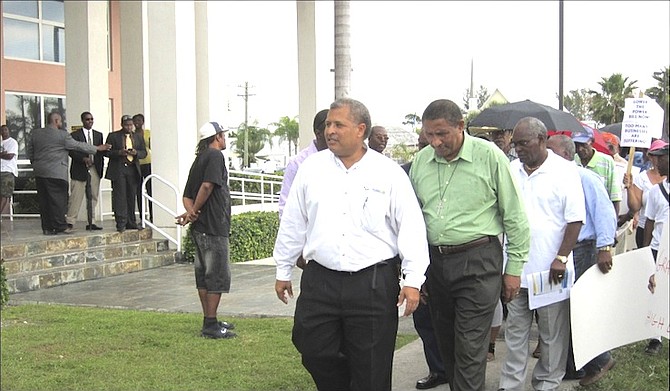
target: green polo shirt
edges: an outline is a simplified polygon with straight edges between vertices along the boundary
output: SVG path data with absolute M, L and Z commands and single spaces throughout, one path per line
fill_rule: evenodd
M 622 193 L 621 184 L 617 182 L 617 177 L 613 158 L 610 156 L 600 152 L 594 149 L 594 154 L 586 166 L 586 168 L 598 174 L 601 178 L 612 202 L 621 201 L 622 199 Z M 576 163 L 581 166 L 581 160 L 576 153 L 575 158 Z
M 464 143 L 456 159 L 450 162 L 436 155 L 433 148 L 425 148 L 416 154 L 410 170 L 410 178 L 421 205 L 427 229 L 429 245 L 456 245 L 475 240 L 487 235 L 496 236 L 505 231 L 508 241 L 506 274 L 519 276 L 528 257 L 530 238 L 529 224 L 519 190 L 512 176 L 508 159 L 504 153 L 493 143 L 464 134 Z

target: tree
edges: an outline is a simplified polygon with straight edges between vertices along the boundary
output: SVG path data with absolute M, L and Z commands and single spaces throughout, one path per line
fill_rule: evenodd
M 587 89 L 581 89 L 577 90 L 573 90 L 569 91 L 569 94 L 564 96 L 564 105 L 568 112 L 569 112 L 576 118 L 582 121 L 587 120 L 591 120 L 592 116 L 590 108 L 592 97 Z
M 348 96 L 350 91 L 351 58 L 350 53 L 350 24 L 349 20 L 350 14 L 350 5 L 348 0 L 336 0 L 334 3 L 334 16 L 335 20 L 334 33 L 334 60 L 335 64 L 334 73 L 335 99 L 343 98 Z
M 417 148 L 414 146 L 409 146 L 405 144 L 395 144 L 391 149 L 389 154 L 391 158 L 401 164 L 411 161 L 414 155 L 417 151 Z
M 590 109 L 593 115 L 592 118 L 599 123 L 606 125 L 619 122 L 622 122 L 624 113 L 625 99 L 634 97 L 635 84 L 637 81 L 628 82 L 628 77 L 623 77 L 620 73 L 616 73 L 607 78 L 601 78 L 600 84 L 602 91 L 600 92 L 589 90 L 591 97 Z
M 280 141 L 288 141 L 289 145 L 289 157 L 292 155 L 291 150 L 292 152 L 291 145 L 293 145 L 294 149 L 294 155 L 297 154 L 299 137 L 299 126 L 298 122 L 295 117 L 292 119 L 286 116 L 280 118 L 279 122 L 272 123 L 271 125 L 275 126 L 278 128 L 274 131 L 274 135 L 279 137 Z
M 244 138 L 245 132 L 248 132 L 248 151 L 249 155 L 248 162 L 253 163 L 257 161 L 256 154 L 267 144 L 272 145 L 272 133 L 267 129 L 258 127 L 256 121 L 254 124 L 245 128 L 245 123 L 240 124 L 238 129 L 233 136 L 239 140 Z M 245 153 L 243 143 L 237 142 L 236 145 L 236 152 L 242 158 L 243 162 Z
M 403 125 L 409 125 L 413 128 L 411 129 L 416 132 L 417 125 L 421 124 L 421 118 L 415 113 L 412 113 L 405 115 L 405 121 L 402 122 Z
M 485 102 L 489 99 L 490 95 L 487 89 L 482 85 L 480 85 L 479 89 L 476 93 L 477 101 L 477 107 L 473 109 L 481 108 Z M 463 100 L 464 104 L 464 108 L 466 111 L 470 110 L 469 104 L 470 90 L 471 89 L 467 88 L 464 94 Z
M 654 99 L 664 110 L 664 120 L 663 133 L 666 139 L 668 138 L 670 121 L 670 106 L 669 108 L 670 101 L 669 97 L 670 93 L 669 89 L 670 81 L 670 70 L 667 66 L 659 71 L 653 73 L 653 77 L 658 83 L 658 85 L 650 88 L 645 91 L 646 95 Z

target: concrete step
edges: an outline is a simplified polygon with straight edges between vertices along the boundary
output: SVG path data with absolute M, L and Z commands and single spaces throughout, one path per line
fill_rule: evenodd
M 153 239 L 153 233 L 151 229 L 127 230 L 121 233 L 115 231 L 99 232 L 82 231 L 67 235 L 45 236 L 34 236 L 28 240 L 13 241 L 7 244 L 3 239 L 1 251 L 10 293 L 24 292 L 81 281 L 100 278 L 173 264 L 177 253 L 170 249 L 168 239 Z
M 169 265 L 175 263 L 175 251 L 164 251 L 162 252 L 138 254 L 130 256 L 123 256 L 114 258 L 98 259 L 93 258 L 85 262 L 59 266 L 38 270 L 21 272 L 7 275 L 7 285 L 10 293 L 20 293 L 83 281 L 97 279 Z

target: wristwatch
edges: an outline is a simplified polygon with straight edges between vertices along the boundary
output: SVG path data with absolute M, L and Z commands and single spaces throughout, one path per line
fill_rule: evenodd
M 599 251 L 610 251 L 612 250 L 612 246 L 608 245 L 607 246 L 599 247 L 596 249 Z
M 567 264 L 568 260 L 568 256 L 556 255 L 555 259 L 559 260 L 562 264 Z

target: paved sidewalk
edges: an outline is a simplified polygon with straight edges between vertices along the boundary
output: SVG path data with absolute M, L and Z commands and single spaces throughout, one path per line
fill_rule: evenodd
M 99 307 L 133 309 L 170 312 L 202 312 L 194 284 L 192 264 L 176 264 L 168 266 L 96 280 L 85 281 L 31 292 L 11 294 L 9 304 L 35 303 L 45 303 Z M 233 280 L 230 294 L 223 295 L 219 311 L 220 316 L 268 317 L 293 316 L 295 308 L 295 299 L 285 305 L 278 300 L 274 292 L 275 271 L 273 259 L 231 264 Z M 415 389 L 416 380 L 426 375 L 428 371 L 423 354 L 421 339 L 417 340 L 396 351 L 394 362 L 393 383 L 393 391 L 407 391 Z M 487 372 L 486 390 L 497 390 L 501 363 L 506 351 L 504 341 L 498 340 L 496 347 L 496 360 L 488 365 Z M 400 317 L 399 333 L 416 334 L 411 317 Z M 301 271 L 296 268 L 293 277 L 294 294 L 298 296 Z M 576 381 L 562 383 L 560 390 L 571 390 L 577 385 Z M 530 366 L 526 389 L 530 391 L 530 373 L 535 362 L 533 359 Z M 534 331 L 530 347 L 534 348 L 538 332 Z M 446 384 L 433 389 L 439 391 L 450 389 Z M 240 335 L 245 332 L 239 329 Z

